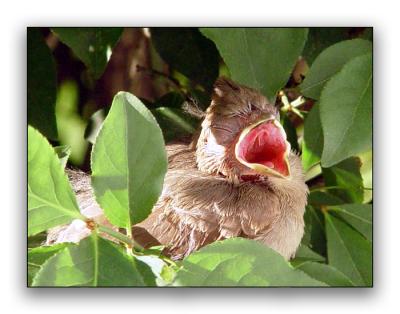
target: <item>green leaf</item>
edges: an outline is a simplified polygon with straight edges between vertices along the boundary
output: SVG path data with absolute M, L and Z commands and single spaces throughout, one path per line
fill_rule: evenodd
M 339 270 L 358 286 L 372 286 L 372 244 L 356 231 L 347 224 L 327 213 L 325 214 L 328 254 L 328 258 L 329 264 Z
M 290 261 L 290 262 L 292 266 L 297 267 L 302 264 L 306 262 L 312 261 L 319 262 L 325 262 L 325 258 L 319 254 L 315 252 L 307 246 L 305 244 L 301 244 L 297 250 L 295 257 L 295 258 Z
M 197 28 L 151 28 L 152 41 L 157 51 L 163 60 L 173 68 L 177 70 L 189 78 L 193 81 L 202 85 L 207 89 L 211 88 L 218 75 L 219 55 L 217 50 L 213 42 L 203 36 Z
M 298 138 L 297 135 L 296 129 L 294 125 L 287 115 L 285 114 L 281 120 L 282 120 L 282 125 L 287 135 L 287 139 L 291 145 L 291 148 L 296 151 L 299 152 Z
M 168 107 L 177 108 L 181 109 L 185 99 L 181 93 L 175 92 L 170 92 L 166 94 L 165 94 L 155 101 L 153 106 L 156 107 Z
M 300 86 L 301 91 L 304 96 L 315 99 L 319 99 L 323 88 L 328 81 L 340 71 L 347 62 L 358 56 L 364 55 L 372 50 L 372 45 L 369 41 L 361 39 L 354 39 L 340 42 L 329 47 L 320 54 L 312 65 L 304 81 Z
M 117 42 L 124 28 L 108 27 L 87 27 L 83 28 L 71 27 L 66 28 L 52 28 L 52 30 L 63 43 L 70 47 L 77 57 L 88 67 L 89 71 L 93 74 L 95 79 L 99 78 L 102 74 L 108 61 L 114 46 Z
M 200 123 L 200 121 L 194 118 L 185 112 L 181 109 L 177 108 L 164 107 L 160 107 L 153 110 L 152 111 L 163 132 L 164 138 L 166 142 L 176 139 L 189 136 L 193 134 L 196 130 Z
M 331 189 L 330 192 L 333 195 L 337 196 L 345 202 L 350 203 L 362 203 L 364 194 L 363 191 L 363 182 L 362 177 L 360 172 L 360 168 L 361 164 L 359 158 L 355 157 L 351 157 L 343 161 L 332 167 L 328 168 L 322 168 L 325 184 L 328 187 L 338 187 L 338 189 Z
M 116 226 L 130 229 L 131 225 L 140 222 L 148 216 L 162 189 L 164 176 L 167 169 L 167 160 L 162 133 L 155 119 L 150 112 L 137 97 L 125 92 L 120 92 L 115 96 L 110 110 L 98 135 L 92 151 L 91 167 L 92 171 L 92 184 L 96 198 L 110 222 Z
M 306 170 L 310 169 L 314 165 L 319 162 L 322 154 L 324 140 L 323 135 L 320 117 L 319 106 L 317 102 L 310 111 L 307 116 L 304 123 L 304 136 L 302 150 L 302 160 L 303 168 Z
M 294 66 L 302 52 L 307 36 L 307 29 L 303 28 L 204 28 L 200 31 L 215 43 L 221 55 L 228 67 L 233 79 L 241 83 L 260 90 L 273 102 L 277 93 L 288 81 Z
M 70 245 L 46 261 L 33 280 L 33 286 L 56 286 L 60 287 L 65 286 L 138 286 L 155 285 L 155 278 L 149 267 L 132 256 L 126 254 L 123 249 L 106 240 L 98 237 L 94 231 L 91 236 L 83 240 L 77 245 Z
M 333 206 L 329 207 L 329 210 L 334 211 L 335 214 L 344 220 L 365 236 L 368 240 L 372 242 L 372 205 L 368 204 L 340 204 L 342 205 Z
M 308 205 L 305 212 L 304 216 L 305 226 L 304 235 L 302 239 L 302 244 L 306 245 L 319 254 L 325 257 L 326 253 L 326 242 L 324 220 L 323 216 L 320 211 L 315 209 L 312 206 Z
M 367 54 L 355 58 L 348 62 L 339 73 L 334 76 L 326 85 L 321 95 L 320 108 L 321 121 L 324 135 L 324 146 L 321 161 L 322 167 L 329 167 L 349 157 L 370 149 L 372 145 L 372 58 L 371 54 Z
M 56 114 L 59 137 L 59 141 L 61 145 L 67 145 L 71 147 L 71 154 L 68 160 L 75 165 L 81 165 L 84 161 L 87 152 L 88 144 L 83 137 L 87 122 L 84 120 L 79 112 L 79 88 L 77 82 L 69 80 L 65 80 L 59 85 L 56 106 Z
M 54 255 L 62 249 L 63 249 L 69 244 L 65 243 L 60 243 L 62 244 L 58 244 L 51 246 L 45 246 L 37 247 L 32 249 L 28 249 L 28 286 L 31 286 L 33 279 L 39 270 L 40 270 L 43 263 L 52 256 Z
M 55 113 L 56 91 L 56 66 L 50 50 L 46 44 L 38 28 L 28 28 L 27 33 L 27 85 L 28 89 L 27 104 L 28 123 L 39 130 L 47 137 L 54 140 L 58 138 Z
M 60 146 L 54 147 L 54 149 L 59 158 L 63 168 L 65 168 L 69 157 L 71 153 L 71 149 L 70 146 L 66 145 L 62 145 L 64 146 Z
M 373 186 L 372 179 L 373 155 L 372 150 L 367 152 L 363 153 L 358 156 L 360 158 L 361 162 L 361 166 L 360 170 L 363 181 L 364 191 L 364 196 L 363 203 L 367 203 L 371 202 L 373 196 L 373 192 L 372 190 Z
M 253 240 L 249 240 L 240 238 L 234 238 L 222 241 L 218 241 L 211 244 L 190 255 L 183 260 L 183 268 L 179 270 L 173 284 L 176 286 L 323 286 L 324 284 L 309 277 L 302 272 L 296 270 L 276 252 L 269 248 Z
M 325 261 L 325 258 L 319 254 L 310 249 L 309 247 L 303 244 L 301 244 L 296 253 L 296 258 L 300 258 L 314 261 L 321 262 Z
M 310 27 L 309 30 L 308 37 L 303 53 L 304 58 L 307 60 L 308 64 L 311 64 L 320 53 L 328 47 L 336 43 L 350 38 L 350 32 L 351 28 L 345 27 L 323 27 L 325 28 L 317 27 Z
M 329 265 L 323 264 L 316 262 L 305 262 L 297 267 L 297 269 L 300 269 L 311 277 L 327 284 L 330 286 L 337 286 L 341 287 L 350 286 L 354 286 L 354 284 L 349 278 L 339 271 L 333 267 Z
M 82 218 L 75 197 L 60 161 L 53 149 L 44 137 L 36 130 L 29 126 L 28 129 L 28 235 L 33 235 L 55 226 L 67 223 L 76 218 L 78 219 Z
M 101 109 L 93 113 L 88 122 L 86 129 L 85 128 L 84 138 L 91 143 L 94 144 L 97 136 L 105 119 L 106 114 L 104 109 Z
M 48 232 L 44 231 L 43 232 L 36 234 L 33 236 L 29 236 L 28 239 L 28 248 L 33 248 L 38 247 L 42 245 L 46 242 L 47 237 L 47 233 Z
M 308 203 L 311 205 L 315 206 L 334 205 L 340 204 L 344 203 L 344 201 L 338 197 L 329 193 L 316 190 L 311 190 L 308 199 Z

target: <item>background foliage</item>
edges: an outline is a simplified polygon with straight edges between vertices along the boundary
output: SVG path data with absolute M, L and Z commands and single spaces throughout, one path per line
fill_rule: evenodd
M 240 28 L 133 29 L 129 28 L 28 28 L 28 218 L 28 284 L 34 286 L 216 286 L 372 286 L 372 30 L 361 28 Z M 204 109 L 208 106 L 212 84 L 220 74 L 260 90 L 281 109 L 281 119 L 293 148 L 301 153 L 310 193 L 305 215 L 305 234 L 295 258 L 288 263 L 277 253 L 255 241 L 238 238 L 212 243 L 177 263 L 160 254 L 162 248 L 142 249 L 136 245 L 130 234 L 130 226 L 146 218 L 161 191 L 163 178 L 167 167 L 164 142 L 191 136 L 201 122 L 184 110 L 188 102 Z M 66 165 L 92 171 L 92 184 L 98 202 L 111 222 L 120 228 L 120 232 L 90 221 L 90 236 L 76 244 L 71 243 L 46 246 L 42 244 L 47 229 L 71 222 L 85 226 L 88 219 L 81 214 L 64 170 Z M 139 149 L 144 159 L 137 156 Z

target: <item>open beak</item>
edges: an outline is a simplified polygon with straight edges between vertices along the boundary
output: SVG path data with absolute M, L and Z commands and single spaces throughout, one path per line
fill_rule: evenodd
M 288 160 L 288 156 L 290 152 L 290 144 L 287 140 L 286 134 L 281 124 L 273 116 L 259 121 L 249 126 L 243 130 L 235 146 L 235 156 L 239 162 L 258 173 L 264 175 L 286 178 L 290 178 L 290 166 Z

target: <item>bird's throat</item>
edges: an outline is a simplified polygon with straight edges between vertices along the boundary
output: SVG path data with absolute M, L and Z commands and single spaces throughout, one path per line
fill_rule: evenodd
M 267 120 L 252 126 L 244 130 L 236 146 L 235 152 L 238 160 L 247 166 L 257 171 L 270 173 L 285 177 L 290 176 L 290 171 L 287 160 L 287 156 L 290 146 L 286 139 L 286 135 L 283 129 L 276 120 Z

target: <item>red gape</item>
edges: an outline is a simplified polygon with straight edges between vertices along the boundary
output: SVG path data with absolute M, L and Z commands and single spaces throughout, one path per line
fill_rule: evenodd
M 287 165 L 285 160 L 286 144 L 285 138 L 283 136 L 280 129 L 270 120 L 259 125 L 250 131 L 239 144 L 239 157 L 249 163 L 254 163 L 261 164 L 280 173 L 285 176 L 289 174 Z

